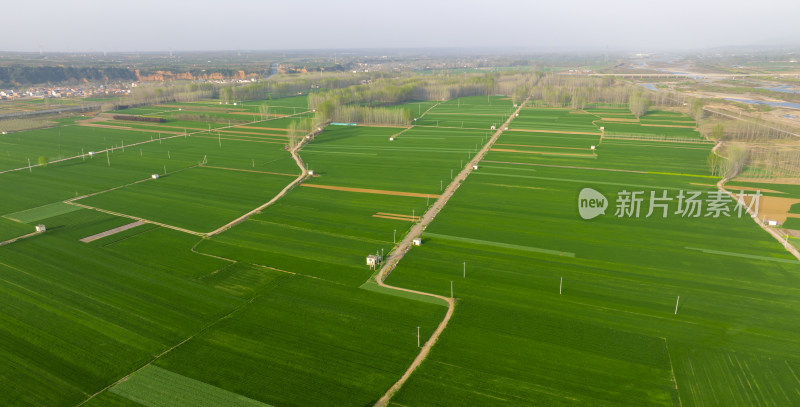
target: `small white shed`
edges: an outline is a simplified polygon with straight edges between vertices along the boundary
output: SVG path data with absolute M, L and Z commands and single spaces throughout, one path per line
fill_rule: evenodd
M 767 222 L 768 226 L 778 226 L 778 224 L 777 220 L 768 220 Z
M 46 228 L 44 224 L 39 224 L 35 226 L 35 229 L 37 233 L 41 233 L 46 231 Z
M 494 130 L 496 129 L 496 126 L 490 126 L 492 127 L 489 129 Z
M 479 166 L 477 165 L 473 165 L 473 170 L 478 170 Z
M 153 178 L 154 180 L 159 178 L 160 177 L 159 174 L 152 174 L 151 176 L 152 180 Z
M 412 244 L 415 246 L 421 246 L 422 242 L 421 238 L 417 237 L 419 238 L 415 238 L 412 240 Z

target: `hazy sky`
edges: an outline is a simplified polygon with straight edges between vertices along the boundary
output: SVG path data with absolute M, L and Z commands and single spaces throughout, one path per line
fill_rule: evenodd
M 0 38 L 0 51 L 76 51 L 248 50 L 445 47 L 521 47 L 533 50 L 602 50 L 607 46 L 612 50 L 634 50 L 693 49 L 719 46 L 779 43 L 800 45 L 800 0 L 678 0 L 662 1 L 640 0 L 500 0 L 411 0 L 393 1 L 339 0 L 335 1 L 211 0 L 174 1 L 168 0 L 104 1 L 96 0 L 6 0 Z

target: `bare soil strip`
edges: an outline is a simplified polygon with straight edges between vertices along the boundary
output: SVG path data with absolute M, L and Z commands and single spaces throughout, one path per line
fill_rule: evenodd
M 760 191 L 764 192 L 773 193 L 785 194 L 785 192 L 768 189 L 763 188 L 751 187 L 729 186 L 730 190 L 733 191 L 741 190 L 746 191 Z M 715 187 L 715 185 L 711 184 L 693 183 L 689 183 L 692 185 Z
M 273 141 L 263 140 L 259 140 L 247 139 L 231 137 L 225 136 L 227 137 L 221 137 L 222 141 L 223 140 L 237 141 L 248 142 L 262 143 L 277 144 L 285 145 L 287 143 Z M 219 139 L 220 137 L 210 136 L 205 136 L 195 135 L 191 137 L 201 138 L 214 139 Z
M 734 182 L 755 183 L 768 183 L 775 184 L 792 185 L 796 185 L 800 184 L 800 179 L 796 178 L 776 178 L 772 179 L 766 178 L 753 178 L 741 177 L 737 177 L 730 181 Z
M 434 203 L 423 216 L 420 222 L 414 225 L 402 241 L 395 246 L 381 269 L 374 277 L 376 283 L 382 287 L 437 298 L 444 301 L 448 304 L 448 310 L 445 316 L 429 339 L 425 343 L 420 352 L 406 371 L 396 383 L 375 403 L 374 407 L 385 407 L 393 396 L 404 384 L 415 370 L 425 359 L 452 317 L 455 306 L 455 299 L 433 294 L 388 285 L 384 281 L 412 246 L 412 240 L 421 235 L 427 227 L 452 196 L 461 184 L 485 156 L 503 132 L 503 130 L 530 99 L 526 99 L 494 134 L 483 147 L 452 181 L 447 187 L 444 192 Z
M 418 219 L 421 217 L 412 215 L 404 214 L 400 214 L 390 213 L 378 212 L 375 214 L 382 215 L 398 217 L 413 219 Z
M 182 232 L 198 236 L 204 236 L 203 233 L 194 231 L 187 229 L 142 218 L 112 211 L 90 206 L 70 201 L 66 201 L 64 202 L 73 205 L 78 206 L 83 208 L 93 210 L 119 217 L 127 218 L 146 223 L 148 223 Z
M 389 219 L 405 221 L 416 222 L 420 220 L 419 216 L 404 215 L 396 214 L 384 213 L 378 212 L 380 213 L 373 214 L 372 217 Z
M 546 133 L 561 134 L 569 134 L 590 135 L 601 136 L 603 133 L 586 132 L 566 131 L 550 130 L 532 129 L 520 129 L 514 128 L 516 129 L 510 129 L 511 131 L 520 132 Z
M 236 128 L 251 129 L 256 129 L 261 130 L 261 129 L 265 130 L 280 131 L 287 131 L 287 129 L 281 128 L 264 127 L 258 126 L 254 126 L 242 125 L 240 126 L 235 126 Z
M 618 118 L 601 117 L 601 120 L 607 122 L 614 122 L 633 123 L 639 123 L 639 119 L 619 118 Z
M 91 127 L 106 128 L 118 130 L 145 132 L 160 133 L 164 134 L 183 135 L 183 132 L 179 132 L 167 130 L 161 130 L 147 129 L 127 127 L 110 125 L 104 125 L 93 123 L 80 123 L 81 126 Z
M 136 221 L 131 223 L 115 228 L 93 235 L 80 239 L 81 242 L 87 243 L 109 236 L 119 233 L 123 231 L 128 230 L 141 225 L 146 224 L 141 221 Z
M 225 167 L 221 167 L 205 165 L 201 165 L 200 168 L 209 168 L 225 170 L 236 171 L 247 172 L 277 175 L 295 177 L 297 176 L 297 174 L 293 174 L 273 172 L 262 171 L 254 170 L 240 169 Z
M 592 154 L 586 154 L 564 153 L 553 152 L 537 151 L 531 151 L 508 149 L 501 149 L 493 148 L 489 151 L 508 152 L 521 153 L 530 154 L 553 155 L 565 156 L 588 157 L 597 157 Z
M 640 138 L 620 137 L 612 135 L 606 135 L 603 139 L 607 142 L 612 142 L 616 140 L 620 140 L 639 141 L 644 142 L 667 143 L 697 144 L 710 145 L 707 141 L 691 140 L 692 139 L 680 140 L 673 140 L 653 138 Z
M 652 124 L 641 124 L 641 126 L 648 127 L 659 127 L 680 128 L 685 128 L 694 129 L 698 127 L 696 126 L 674 125 L 672 125 Z
M 507 144 L 497 143 L 494 145 L 499 146 L 510 146 L 521 147 L 542 148 L 567 149 L 576 150 L 580 150 L 584 151 L 588 149 L 584 148 L 572 147 L 550 146 L 531 145 L 511 144 Z
M 285 134 L 263 133 L 253 132 L 241 131 L 229 130 L 225 129 L 227 130 L 222 130 L 218 132 L 225 134 L 228 133 L 248 135 L 265 136 L 270 136 L 277 137 L 288 138 L 289 136 Z M 242 137 L 246 137 L 244 136 L 239 136 Z
M 388 195 L 412 197 L 429 198 L 439 198 L 441 195 L 407 192 L 397 191 L 393 191 L 370 189 L 346 187 L 322 185 L 318 184 L 303 184 L 302 187 L 309 187 L 323 189 L 352 192 Z
M 490 161 L 488 160 L 483 162 L 486 163 L 508 164 L 517 165 L 521 165 L 538 166 L 558 168 L 567 168 L 571 169 L 592 170 L 603 171 L 622 172 L 643 174 L 647 174 L 650 172 L 644 171 L 633 170 L 617 169 L 597 168 L 589 167 L 571 166 L 555 165 L 547 164 L 525 163 L 514 162 L 494 161 Z

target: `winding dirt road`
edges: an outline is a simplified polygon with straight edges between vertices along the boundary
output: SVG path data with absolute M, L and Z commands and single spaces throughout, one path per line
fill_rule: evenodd
M 374 407 L 381 407 L 386 406 L 392 397 L 403 385 L 420 364 L 425 360 L 433 346 L 446 327 L 453 314 L 455 306 L 455 299 L 434 294 L 388 285 L 384 281 L 412 246 L 413 239 L 419 237 L 440 211 L 462 183 L 488 152 L 506 128 L 528 100 L 526 99 L 509 117 L 499 128 L 478 153 L 467 164 L 423 216 L 420 222 L 415 224 L 403 240 L 398 243 L 388 257 L 385 264 L 375 276 L 375 280 L 378 285 L 389 289 L 418 294 L 436 298 L 447 302 L 448 310 L 444 318 L 431 336 L 422 347 L 420 352 L 406 371 L 396 383 L 375 403 Z

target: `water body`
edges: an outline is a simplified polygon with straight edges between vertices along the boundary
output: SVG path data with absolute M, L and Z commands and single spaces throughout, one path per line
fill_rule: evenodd
M 742 103 L 751 104 L 759 104 L 768 105 L 774 107 L 780 107 L 796 109 L 800 109 L 800 103 L 782 102 L 774 102 L 758 100 L 749 99 L 729 98 L 725 98 L 725 100 L 728 100 Z
M 643 84 L 641 83 L 637 85 L 639 85 L 653 91 L 658 91 L 661 89 L 657 88 L 654 84 Z
M 777 86 L 770 86 L 760 87 L 761 89 L 765 89 L 779 92 L 788 93 L 800 94 L 800 90 L 795 90 L 792 86 L 788 85 L 781 85 Z

